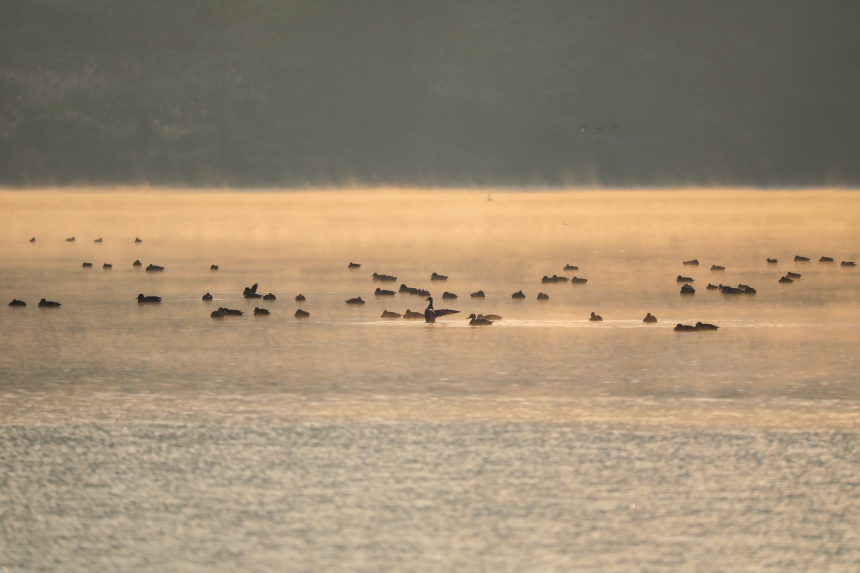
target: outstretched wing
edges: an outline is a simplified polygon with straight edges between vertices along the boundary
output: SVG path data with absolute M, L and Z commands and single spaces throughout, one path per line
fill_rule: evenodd
M 256 294 L 257 289 L 258 285 L 256 282 L 251 288 L 250 290 L 252 294 Z
M 443 309 L 434 309 L 435 314 L 437 317 L 454 314 L 461 312 L 457 310 Z

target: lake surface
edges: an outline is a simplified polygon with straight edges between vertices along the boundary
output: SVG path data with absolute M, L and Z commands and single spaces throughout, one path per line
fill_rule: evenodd
M 25 300 L 27 308 L 3 308 L 0 336 L 0 563 L 11 571 L 165 570 L 410 571 L 852 571 L 860 569 L 860 272 L 839 262 L 860 260 L 860 194 L 840 191 L 728 191 L 505 192 L 378 190 L 288 192 L 120 191 L 0 192 L 0 296 Z M 376 287 L 396 289 L 403 283 L 431 291 L 436 307 L 460 310 L 436 322 L 380 319 L 382 311 L 424 311 L 424 296 L 374 297 Z M 707 284 L 752 285 L 755 296 L 724 296 Z M 587 285 L 541 284 L 542 275 L 587 277 Z M 504 316 L 490 327 L 469 327 L 471 312 Z M 717 332 L 676 333 L 675 323 L 720 325 Z M 276 301 L 245 300 L 242 289 L 256 283 Z M 222 306 L 246 311 L 240 318 L 211 319 L 211 311 Z M 678 274 L 694 278 L 695 295 L 681 296 Z M 131 266 L 135 259 L 166 267 L 160 274 Z M 137 305 L 138 293 L 163 297 L 160 305 Z M 60 309 L 37 309 L 41 297 L 63 303 Z M 395 283 L 373 282 L 372 272 L 397 276 Z M 789 271 L 803 275 L 791 285 L 777 283 Z M 343 301 L 358 295 L 368 303 L 354 308 Z M 305 321 L 292 317 L 298 307 L 312 313 Z M 255 305 L 271 310 L 268 317 L 253 317 Z M 647 311 L 659 318 L 656 325 L 641 322 Z M 450 277 L 444 282 L 429 280 L 433 271 Z

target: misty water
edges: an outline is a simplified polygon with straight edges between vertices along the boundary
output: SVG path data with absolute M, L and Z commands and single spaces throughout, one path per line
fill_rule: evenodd
M 854 192 L 725 190 L 549 192 L 386 190 L 275 192 L 118 191 L 0 192 L 0 343 L 0 564 L 10 571 L 270 571 L 848 571 L 860 569 L 860 269 L 839 264 L 860 259 L 860 196 Z M 398 290 L 400 284 L 428 289 L 438 307 L 461 311 L 430 323 L 380 319 L 382 311 L 424 311 L 425 296 L 374 297 L 376 287 Z M 704 288 L 709 284 L 752 285 L 756 295 L 729 296 Z M 587 277 L 587 285 L 541 284 L 541 276 Z M 676 323 L 719 325 L 716 332 L 675 333 Z M 504 317 L 489 327 L 469 327 L 472 312 Z M 242 290 L 254 284 L 278 300 L 244 300 Z M 242 318 L 210 319 L 218 306 L 243 310 Z M 678 274 L 694 278 L 695 295 L 681 296 Z M 159 305 L 137 305 L 138 293 L 163 297 Z M 373 272 L 397 276 L 394 283 L 373 282 Z M 59 309 L 37 308 L 40 298 L 62 302 Z M 789 285 L 777 281 L 789 271 L 802 276 Z M 367 304 L 349 307 L 344 301 L 359 295 Z M 25 308 L 4 307 L 13 298 L 28 302 Z M 254 307 L 267 307 L 270 316 L 254 317 Z M 298 307 L 311 313 L 308 319 L 293 318 Z M 648 312 L 659 318 L 655 325 L 641 322 Z M 431 282 L 433 271 L 450 278 Z

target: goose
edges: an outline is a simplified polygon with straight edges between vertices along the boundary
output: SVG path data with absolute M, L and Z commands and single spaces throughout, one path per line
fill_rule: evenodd
M 272 293 L 271 292 L 261 298 L 264 300 L 276 300 L 277 297 Z
M 488 326 L 493 324 L 493 321 L 483 318 L 478 318 L 474 313 L 469 315 L 468 319 L 470 319 L 469 326 Z
M 766 261 L 766 263 L 770 264 L 774 264 L 778 263 L 778 260 L 776 259 L 767 258 Z
M 93 264 L 90 262 L 84 262 L 82 265 L 83 268 L 92 268 Z
M 819 262 L 833 263 L 834 261 L 834 259 L 830 257 L 822 256 L 819 260 Z
M 74 236 L 66 239 L 64 240 L 67 242 L 73 242 L 75 241 L 75 237 Z
M 375 273 L 373 272 L 372 277 L 374 281 L 393 282 L 397 280 L 397 278 L 393 276 Z
M 503 319 L 500 315 L 492 314 L 482 315 L 484 314 L 479 314 L 478 313 L 477 318 L 482 319 L 484 319 L 492 321 L 499 321 Z
M 14 299 L 8 304 L 8 306 L 13 307 L 25 307 L 27 306 L 26 302 L 20 300 Z
M 225 316 L 241 316 L 244 314 L 243 311 L 230 309 L 223 307 L 222 307 L 218 310 Z
M 142 266 L 142 264 L 139 260 L 135 260 L 133 264 L 133 267 L 138 267 Z
M 395 312 L 384 310 L 381 316 L 382 319 L 397 319 L 402 317 L 402 315 L 396 312 Z
M 792 279 L 797 279 L 801 278 L 802 275 L 797 273 L 791 272 L 789 270 L 785 276 Z
M 104 263 L 102 268 L 106 270 L 112 269 L 112 264 L 108 263 Z
M 685 277 L 681 275 L 677 275 L 676 282 L 686 282 L 684 283 L 694 282 L 694 279 L 690 277 Z
M 213 297 L 208 291 L 202 298 L 203 301 L 212 301 L 213 299 Z
M 361 266 L 361 264 L 357 263 L 349 262 L 348 267 L 349 268 L 353 269 L 356 268 L 360 268 Z
M 840 266 L 847 267 L 855 267 L 856 265 L 857 264 L 853 261 L 842 261 L 840 264 Z
M 439 310 L 433 308 L 433 297 L 429 297 L 425 300 L 429 301 L 428 307 L 424 311 L 425 322 L 430 323 L 435 323 L 437 317 L 439 317 L 457 313 L 461 312 L 457 310 L 443 309 L 437 309 Z
M 579 267 L 570 264 L 566 264 L 563 270 L 567 271 L 570 270 L 579 270 Z
M 570 280 L 571 284 L 576 285 L 586 284 L 588 280 L 589 279 L 581 278 L 575 276 L 571 279 Z
M 134 243 L 138 244 L 144 242 L 138 237 L 135 238 Z
M 519 291 L 514 293 L 510 296 L 514 299 L 524 299 L 527 297 L 525 296 L 522 290 Z
M 696 327 L 691 325 L 686 325 L 678 323 L 674 328 L 674 332 L 694 332 L 696 331 Z
M 254 315 L 257 316 L 265 316 L 270 314 L 271 313 L 267 310 L 268 309 L 255 307 L 254 311 Z
M 32 237 L 29 241 L 30 243 L 34 243 L 36 242 L 36 238 L 34 237 Z
M 655 323 L 657 322 L 657 318 L 650 314 L 650 311 L 643 320 L 644 323 Z
M 375 296 L 394 296 L 396 292 L 389 290 L 383 290 L 379 288 L 376 288 L 375 292 Z
M 779 283 L 784 283 L 786 284 L 795 282 L 792 279 L 786 276 L 779 278 L 778 284 Z
M 430 277 L 430 280 L 437 281 L 446 281 L 448 280 L 448 276 L 437 274 L 439 273 L 433 272 Z
M 683 261 L 683 265 L 693 266 L 697 266 L 699 265 L 699 261 L 697 259 L 693 259 L 688 261 Z
M 590 316 L 589 321 L 595 322 L 603 320 L 601 316 L 596 314 L 592 311 Z
M 214 264 L 213 263 L 210 267 L 210 270 L 213 271 L 217 271 L 219 270 L 219 266 Z
M 92 242 L 97 243 L 102 243 L 103 241 L 102 237 L 97 239 Z
M 717 290 L 721 287 L 709 283 L 706 288 L 706 290 Z
M 299 319 L 303 318 L 307 318 L 310 317 L 310 313 L 301 309 L 299 309 L 295 312 L 294 317 Z
M 447 291 L 445 291 L 442 296 L 443 299 L 456 299 L 459 297 L 455 294 Z
M 306 298 L 303 294 L 299 293 L 295 298 L 295 301 L 299 301 L 299 302 L 307 300 L 306 299 Z
M 797 256 L 794 257 L 794 261 L 797 262 L 808 262 L 810 259 L 807 257 L 797 255 Z
M 709 269 L 712 271 L 725 271 L 725 267 L 724 266 L 716 265 L 715 264 Z
M 705 331 L 716 331 L 719 327 L 715 325 L 701 322 L 697 322 L 695 326 L 696 330 Z
M 483 290 L 480 290 L 475 292 L 471 293 L 470 297 L 473 298 L 485 298 L 485 294 Z
M 402 318 L 409 320 L 414 320 L 423 319 L 425 318 L 424 313 L 414 312 L 409 309 L 407 309 Z
M 164 267 L 152 264 L 151 264 L 147 266 L 145 270 L 148 272 L 157 272 L 164 271 Z
M 161 303 L 162 299 L 160 296 L 150 295 L 152 296 L 146 296 L 143 294 L 139 294 L 136 299 L 138 304 Z
M 262 295 L 256 293 L 258 285 L 259 283 L 255 283 L 252 287 L 245 287 L 243 291 L 243 297 L 247 299 L 258 299 L 262 298 Z
M 38 307 L 43 308 L 57 308 L 61 306 L 61 303 L 52 301 L 48 301 L 44 298 L 38 303 Z
M 547 294 L 540 292 L 537 296 L 537 300 L 549 300 L 549 296 Z
M 695 290 L 692 286 L 688 284 L 685 284 L 681 287 L 680 294 L 684 295 L 689 294 L 695 294 Z
M 345 301 L 347 305 L 362 305 L 366 304 L 366 302 L 362 300 L 360 296 L 358 297 L 352 298 Z

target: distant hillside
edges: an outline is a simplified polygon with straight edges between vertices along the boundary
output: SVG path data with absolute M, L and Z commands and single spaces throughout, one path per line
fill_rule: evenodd
M 411 2 L 403 0 L 136 0 L 130 3 L 105 0 L 0 0 L 0 185 L 101 183 L 258 186 L 342 185 L 594 185 L 623 186 L 708 185 L 860 185 L 860 2 L 818 0 L 728 2 L 572 0 L 480 0 Z

